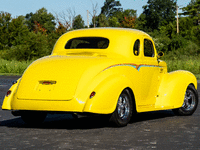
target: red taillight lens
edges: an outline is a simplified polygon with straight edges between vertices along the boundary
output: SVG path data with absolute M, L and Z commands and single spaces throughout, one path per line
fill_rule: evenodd
M 48 85 L 53 84 L 51 82 L 45 81 L 41 84 Z
M 56 81 L 39 81 L 39 83 L 45 85 L 49 85 L 56 84 Z
M 7 97 L 11 94 L 11 90 L 7 91 L 6 97 L 7 95 Z
M 96 93 L 96 92 L 93 91 L 90 95 L 90 99 L 94 97 Z

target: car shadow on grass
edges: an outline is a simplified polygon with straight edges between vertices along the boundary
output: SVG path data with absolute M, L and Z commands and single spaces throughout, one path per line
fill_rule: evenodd
M 67 129 L 71 130 L 78 129 L 89 129 L 104 128 L 106 127 L 111 128 L 109 127 L 113 128 L 116 127 L 110 124 L 109 125 L 108 119 L 104 116 L 93 116 L 89 117 L 73 118 L 72 115 L 66 114 L 48 114 L 47 117 L 43 123 L 39 125 L 31 125 L 24 123 L 20 117 L 14 118 L 15 119 L 4 120 L 0 122 L 0 126 L 3 126 L 13 128 L 31 128 L 50 129 Z M 175 116 L 172 111 L 159 111 L 155 112 L 150 112 L 135 114 L 130 122 L 131 125 L 134 125 L 134 123 L 139 122 L 154 120 L 166 118 Z

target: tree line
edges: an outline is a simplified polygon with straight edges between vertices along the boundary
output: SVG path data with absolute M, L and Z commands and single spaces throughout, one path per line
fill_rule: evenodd
M 130 28 L 142 30 L 148 33 L 153 37 L 156 44 L 156 48 L 160 51 L 181 55 L 198 55 L 200 51 L 200 0 L 192 0 L 186 7 L 182 8 L 182 13 L 179 14 L 179 33 L 177 33 L 177 20 L 176 16 L 177 0 L 148 0 L 147 4 L 143 6 L 143 13 L 137 16 L 137 11 L 133 9 L 126 9 L 124 10 L 120 2 L 115 0 L 105 0 L 104 4 L 101 8 L 100 14 L 93 13 L 92 20 L 89 26 L 90 28 L 97 27 L 115 27 Z M 50 54 L 56 41 L 62 34 L 75 29 L 87 28 L 81 15 L 75 15 L 75 11 L 69 9 L 64 14 L 64 12 L 54 15 L 48 12 L 46 8 L 41 8 L 34 13 L 30 13 L 23 16 L 19 16 L 15 18 L 12 18 L 10 13 L 6 12 L 0 12 L 0 57 L 4 59 L 29 60 L 35 59 Z M 96 12 L 97 5 L 93 8 L 93 12 Z

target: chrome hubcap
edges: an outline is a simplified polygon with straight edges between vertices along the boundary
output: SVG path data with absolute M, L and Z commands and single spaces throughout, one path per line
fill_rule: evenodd
M 185 94 L 184 102 L 182 106 L 184 109 L 188 111 L 194 108 L 195 106 L 195 97 L 194 93 L 190 90 L 187 90 Z
M 121 94 L 118 101 L 118 113 L 120 118 L 123 119 L 123 120 L 128 118 L 129 112 L 129 108 L 130 106 L 128 98 L 125 94 Z

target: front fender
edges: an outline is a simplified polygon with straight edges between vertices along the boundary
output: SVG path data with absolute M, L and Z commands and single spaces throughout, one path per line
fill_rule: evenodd
M 102 114 L 109 114 L 113 112 L 114 112 L 115 109 L 117 104 L 118 98 L 123 90 L 124 89 L 127 87 L 131 87 L 132 86 L 130 80 L 124 76 L 123 75 L 115 74 L 108 77 L 97 86 L 94 90 L 96 93 L 96 95 L 94 97 L 90 99 L 89 96 L 84 107 L 83 112 L 97 113 Z
M 12 109 L 11 106 L 12 101 L 15 94 L 18 86 L 21 78 L 20 78 L 16 81 L 18 82 L 11 86 L 11 88 L 9 89 L 11 92 L 12 93 L 8 96 L 5 96 L 2 106 L 2 110 L 11 110 Z
M 156 103 L 157 108 L 158 107 L 169 107 L 173 109 L 174 108 L 180 108 L 182 105 L 184 101 L 184 98 L 186 90 L 189 84 L 193 84 L 196 89 L 197 89 L 197 80 L 195 76 L 190 72 L 181 70 L 177 71 L 175 71 L 164 75 L 162 80 L 158 91 L 158 95 Z

